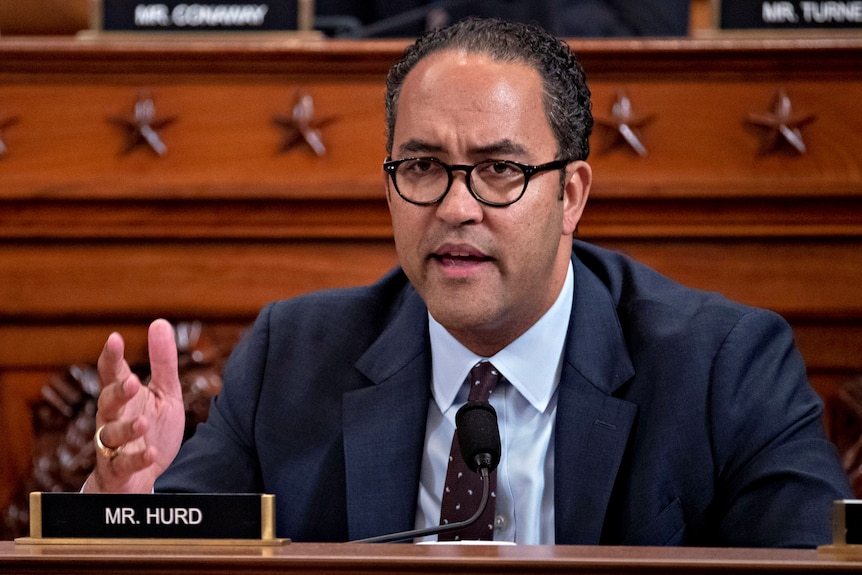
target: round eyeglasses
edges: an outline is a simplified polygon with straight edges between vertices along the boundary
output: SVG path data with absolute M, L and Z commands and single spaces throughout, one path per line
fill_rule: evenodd
M 390 176 L 397 192 L 404 200 L 417 205 L 430 205 L 442 201 L 451 188 L 454 171 L 464 171 L 467 188 L 476 200 L 488 206 L 503 207 L 517 202 L 523 195 L 530 179 L 536 173 L 564 168 L 572 160 L 557 160 L 539 165 L 529 165 L 511 161 L 489 159 L 472 165 L 450 165 L 433 158 L 407 158 L 398 160 L 388 160 L 383 163 L 383 168 Z

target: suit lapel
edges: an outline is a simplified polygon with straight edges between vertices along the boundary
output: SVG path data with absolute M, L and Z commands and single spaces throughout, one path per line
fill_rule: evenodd
M 599 544 L 606 511 L 637 411 L 636 405 L 611 395 L 635 375 L 608 288 L 575 257 L 575 295 L 560 384 L 555 435 L 555 502 L 556 542 L 560 544 Z M 426 306 L 409 287 L 404 304 L 388 327 L 355 365 L 374 385 L 345 394 L 343 401 L 343 424 L 347 486 L 349 538 L 354 539 L 413 529 L 430 390 L 431 369 Z
M 351 540 L 405 530 L 413 529 L 430 391 L 430 350 L 427 332 L 427 311 L 420 298 L 411 290 L 402 307 L 392 322 L 358 362 L 356 367 L 375 384 L 347 393 L 343 399 L 343 427 L 345 451 L 349 536 Z
M 637 411 L 636 405 L 610 395 L 634 376 L 634 370 L 626 348 L 615 305 L 607 289 L 591 271 L 573 257 L 575 273 L 575 292 L 559 392 L 555 436 L 555 506 L 556 542 L 560 544 L 599 544 L 606 511 Z

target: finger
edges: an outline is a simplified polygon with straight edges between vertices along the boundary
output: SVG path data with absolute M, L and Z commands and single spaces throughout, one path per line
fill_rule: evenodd
M 151 376 L 149 387 L 154 393 L 165 395 L 181 395 L 178 372 L 178 358 L 175 337 L 173 328 L 167 320 L 157 319 L 150 326 L 148 334 L 148 340 Z
M 141 383 L 137 376 L 131 374 L 123 381 L 115 382 L 103 387 L 99 395 L 97 403 L 97 422 L 99 425 L 116 420 L 122 415 L 125 408 L 141 389 Z M 128 417 L 133 417 L 134 413 L 128 415 Z
M 149 447 L 143 450 L 135 451 L 125 449 L 118 454 L 110 463 L 113 472 L 119 476 L 129 476 L 150 466 L 156 461 L 156 452 L 155 448 Z
M 119 333 L 115 332 L 109 335 L 107 339 L 104 347 L 98 359 L 97 367 L 101 384 L 103 388 L 113 383 L 125 381 L 133 373 L 124 357 L 124 342 L 122 337 Z
M 152 491 L 155 475 L 142 473 L 152 466 L 156 459 L 158 453 L 154 447 L 148 447 L 142 450 L 136 451 L 129 449 L 124 449 L 111 459 L 98 457 L 96 468 L 84 485 L 84 492 L 105 493 L 147 493 Z
M 142 416 L 130 421 L 112 421 L 104 424 L 97 429 L 97 444 L 99 439 L 102 445 L 110 449 L 117 449 L 125 446 L 144 436 L 149 428 L 149 421 Z

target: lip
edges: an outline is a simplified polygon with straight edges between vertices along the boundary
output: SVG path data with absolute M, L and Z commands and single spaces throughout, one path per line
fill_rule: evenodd
M 484 252 L 473 246 L 465 244 L 444 244 L 433 251 L 429 256 L 430 261 L 437 264 L 448 277 L 459 278 L 468 277 L 476 273 L 490 263 L 493 259 Z

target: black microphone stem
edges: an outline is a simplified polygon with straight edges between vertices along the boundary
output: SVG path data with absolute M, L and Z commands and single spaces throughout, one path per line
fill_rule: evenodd
M 489 499 L 490 492 L 489 483 L 489 470 L 486 466 L 479 469 L 483 484 L 482 498 L 478 508 L 474 515 L 463 521 L 397 533 L 350 541 L 349 543 L 377 543 L 398 542 L 442 533 L 459 529 L 471 525 L 479 519 L 487 506 Z

